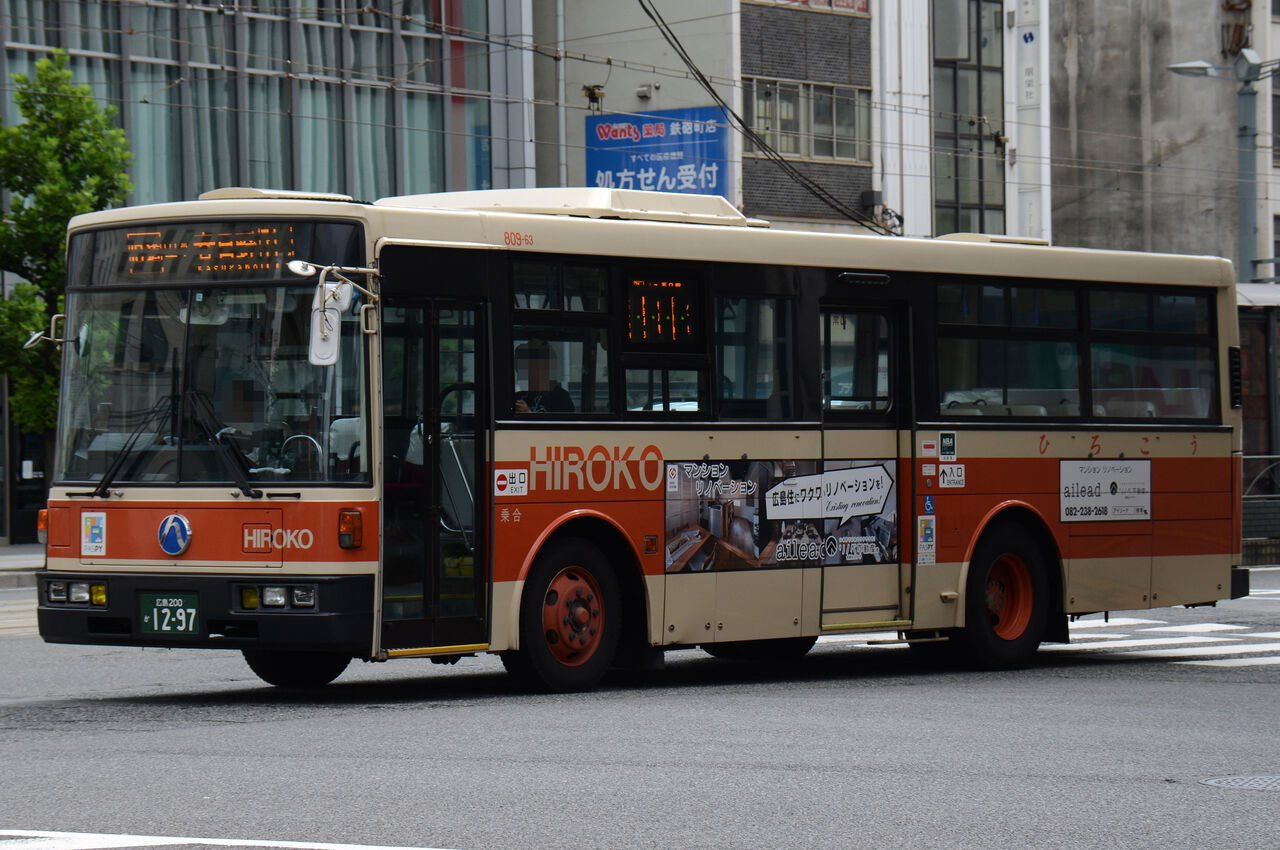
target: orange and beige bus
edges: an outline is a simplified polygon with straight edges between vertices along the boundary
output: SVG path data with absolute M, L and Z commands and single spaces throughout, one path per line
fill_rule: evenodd
M 1210 603 L 1248 593 L 1240 561 L 1240 384 L 1233 268 L 1224 259 L 1067 249 L 1001 237 L 918 239 L 780 230 L 746 217 L 720 197 L 571 188 L 444 193 L 357 202 L 341 196 L 229 188 L 183 202 L 85 214 L 69 223 L 66 315 L 35 336 L 62 346 L 61 400 L 45 530 L 48 566 L 39 574 L 39 629 L 48 642 L 237 649 L 263 681 L 292 688 L 325 685 L 355 660 L 427 657 L 440 663 L 489 652 L 534 688 L 587 689 L 611 666 L 657 666 L 667 650 L 698 647 L 719 658 L 799 657 L 823 635 L 890 631 L 923 653 L 988 668 L 1026 665 L 1042 642 L 1067 641 L 1069 618 L 1094 612 Z

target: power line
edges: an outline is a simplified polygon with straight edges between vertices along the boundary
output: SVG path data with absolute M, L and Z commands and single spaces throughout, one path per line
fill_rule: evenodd
M 1233 182 L 1236 178 L 1234 170 L 1205 168 L 1196 168 L 1188 166 L 1170 166 L 1161 162 L 1074 160 L 1068 157 L 1049 157 L 1048 160 L 1053 168 L 1072 170 L 1080 173 L 1097 173 L 1116 176 L 1161 174 L 1172 172 L 1193 175 L 1204 175 L 1213 176 L 1224 182 Z M 482 91 L 459 89 L 443 89 L 437 91 L 428 86 L 421 91 L 433 96 L 444 96 L 468 99 L 503 100 L 504 96 Z M 899 109 L 918 115 L 943 114 L 924 108 L 903 108 L 895 104 L 875 102 L 872 107 L 882 112 L 891 112 Z M 934 149 L 931 139 L 928 145 L 912 144 L 891 145 L 883 139 L 872 143 L 877 148 L 893 147 L 899 150 L 913 150 L 919 152 L 930 152 Z M 485 40 L 491 45 L 498 44 L 504 49 L 531 49 L 537 46 L 526 43 L 493 38 Z M 1081 129 L 1080 134 L 1096 137 L 1126 140 L 1138 140 L 1137 136 Z M 559 103 L 555 101 L 533 99 L 532 105 L 558 106 L 578 111 L 586 111 L 587 107 Z M 239 72 L 226 66 L 210 65 L 204 66 L 192 63 L 194 68 L 231 75 Z M 417 128 L 404 125 L 371 125 L 375 126 L 389 126 L 393 129 L 399 129 L 437 133 L 447 133 L 444 129 L 428 128 Z M 1225 145 L 1209 145 L 1205 143 L 1197 143 L 1196 147 L 1206 148 L 1227 153 L 1234 153 L 1237 148 Z M 226 112 L 229 108 L 210 105 L 192 104 L 185 107 L 192 109 L 215 109 Z M 1200 193 L 1150 192 L 1146 194 L 1182 195 L 1189 197 L 1209 197 Z M 328 116 L 299 116 L 313 120 L 343 122 L 344 119 Z M 162 89 L 193 82 L 185 78 L 179 78 L 160 88 Z M 1012 120 L 1006 120 L 1005 124 L 1038 128 L 1040 125 Z M 117 99 L 103 98 L 109 102 L 113 101 L 122 105 L 133 102 L 122 97 Z M 582 58 L 569 56 L 580 61 L 593 62 L 598 60 L 583 53 Z M 519 138 L 505 139 L 501 137 L 489 136 L 494 141 L 525 141 Z M 1166 139 L 1147 140 L 1156 144 L 1177 144 Z M 405 77 L 403 73 L 396 77 L 381 77 L 377 79 L 394 81 Z M 114 81 L 94 83 L 98 86 L 117 85 Z M 309 79 L 309 75 L 295 73 L 291 75 L 305 80 Z M 1259 183 L 1265 184 L 1269 178 L 1264 174 L 1259 177 Z M 239 51 L 222 48 L 226 52 L 232 55 L 240 55 Z M 457 28 L 444 27 L 441 23 L 441 32 L 450 32 Z M 1063 187 L 1083 190 L 1097 187 L 1083 186 L 1079 187 Z M 248 112 L 247 107 L 239 107 L 233 111 Z M 1051 127 L 1052 130 L 1067 132 L 1066 128 Z M 686 70 L 682 75 L 688 78 L 693 71 Z M 523 102 L 523 99 L 511 99 L 506 102 Z M 471 135 L 464 132 L 454 132 L 453 135 Z M 343 14 L 349 15 L 363 10 L 354 10 Z M 329 79 L 317 78 L 321 82 L 330 83 Z M 910 176 L 929 177 L 929 173 Z M 657 66 L 642 65 L 647 70 Z M 975 151 L 970 155 L 979 156 L 983 154 Z M 65 32 L 76 28 L 59 28 Z M 356 81 L 349 81 L 352 85 L 362 85 Z M 1033 185 L 1021 180 L 1020 185 Z M 674 69 L 663 69 L 669 72 L 676 73 Z M 618 33 L 633 30 L 619 30 Z M 739 85 L 735 80 L 731 85 Z M 944 113 L 953 116 L 957 113 Z M 246 56 L 255 55 L 245 52 Z M 291 113 L 277 112 L 282 115 Z M 446 61 L 433 59 L 428 61 Z M 1038 158 L 1043 162 L 1045 157 Z M 766 149 L 762 145 L 761 152 Z M 958 155 L 965 155 L 962 151 Z M 1133 192 L 1127 189 L 1120 190 Z
M 374 8 L 370 5 L 334 13 L 335 18 L 369 15 L 386 19 L 411 20 L 440 34 L 458 36 L 505 50 L 529 50 L 554 58 L 647 71 L 670 77 L 694 79 L 690 69 L 677 69 L 643 63 L 632 63 L 611 57 L 559 52 L 545 45 L 500 37 L 429 19 L 400 16 Z M 281 71 L 249 65 L 244 69 L 252 75 L 273 74 L 309 79 L 314 75 L 321 82 L 343 82 L 344 69 L 333 66 L 312 64 L 303 71 Z M 951 118 L 986 120 L 980 116 L 937 111 L 926 108 L 901 107 L 897 104 L 877 102 L 872 105 L 878 111 Z M 421 60 L 406 71 L 391 75 L 363 75 L 376 82 L 394 85 L 404 80 L 415 69 L 450 60 L 442 57 Z M 1136 141 L 1145 141 L 1142 137 L 1114 132 L 1049 126 L 1050 130 L 1057 132 L 1074 132 L 1088 137 Z M 1201 142 L 1186 144 L 1165 138 L 1146 139 L 1151 144 L 1216 150 L 1233 156 L 1237 147 Z M 279 62 L 276 56 L 223 47 L 216 48 L 233 57 L 244 57 L 246 61 L 265 58 Z M 232 73 L 237 71 L 224 63 L 191 62 L 192 66 Z M 1036 129 L 1045 126 L 1008 117 L 1003 119 L 1004 126 L 1014 125 Z M 66 26 L 52 27 L 44 26 L 44 31 L 63 32 L 92 32 L 86 28 Z M 287 3 L 269 8 L 281 17 L 298 7 Z M 592 38 L 604 35 L 643 31 L 635 26 L 580 38 Z M 255 19 L 261 18 L 262 6 L 251 10 L 233 10 L 232 14 L 245 14 Z M 733 13 L 687 18 L 677 23 L 706 20 L 729 16 Z M 718 85 L 737 88 L 742 82 L 732 79 L 715 80 Z M 164 40 L 189 47 L 199 42 L 169 38 Z M 1130 162 L 1122 164 L 1134 168 L 1147 167 L 1147 163 Z M 1260 128 L 1258 135 L 1264 139 L 1272 134 Z M 361 85 L 358 77 L 347 82 L 354 85 Z M 74 53 L 93 53 L 97 51 L 74 50 Z M 558 105 L 542 101 L 536 105 Z M 569 108 L 579 108 L 569 104 L 562 104 Z M 1265 142 L 1258 146 L 1265 151 Z M 18 16 L 17 21 L 28 20 Z M 211 9 L 206 16 L 214 14 Z M 428 83 L 419 85 L 439 85 Z
M 653 22 L 663 37 L 686 65 L 697 81 L 731 120 L 731 126 L 746 138 L 771 161 L 775 163 L 788 177 L 839 214 L 874 231 L 889 235 L 895 235 L 891 229 L 857 209 L 845 204 L 829 192 L 820 184 L 803 173 L 765 141 L 724 99 L 700 70 L 679 39 L 649 0 L 638 0 L 640 7 Z

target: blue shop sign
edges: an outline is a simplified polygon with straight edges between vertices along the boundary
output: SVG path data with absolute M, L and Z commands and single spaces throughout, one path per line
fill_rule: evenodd
M 728 197 L 728 176 L 727 172 L 729 127 L 721 108 L 713 106 L 654 111 L 645 113 L 591 115 L 586 118 L 586 184 L 597 187 L 702 194 L 718 194 Z

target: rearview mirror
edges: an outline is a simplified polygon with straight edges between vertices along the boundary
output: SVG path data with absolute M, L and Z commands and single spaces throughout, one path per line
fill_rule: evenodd
M 311 311 L 311 324 L 308 355 L 308 359 L 311 364 L 319 366 L 332 366 L 338 361 L 340 337 L 339 325 L 341 320 L 337 307 L 328 303 L 324 297 L 325 284 L 321 284 L 316 290 Z
M 353 296 L 353 288 L 349 282 L 330 283 L 322 281 L 317 287 L 313 298 L 308 358 L 311 364 L 319 366 L 330 366 L 338 362 L 341 336 L 340 326 L 342 314 L 350 308 Z

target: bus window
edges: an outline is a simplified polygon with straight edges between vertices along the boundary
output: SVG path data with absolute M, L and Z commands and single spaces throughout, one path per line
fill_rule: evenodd
M 1218 382 L 1215 350 L 1211 336 L 1212 306 L 1207 296 L 1193 293 L 1150 292 L 1101 288 L 1090 291 L 1090 373 L 1094 414 L 1110 418 L 1131 419 L 1160 418 L 1183 419 L 1208 419 L 1215 414 Z
M 793 343 L 790 332 L 790 302 L 774 298 L 722 298 L 715 301 L 715 343 L 717 370 L 717 392 L 722 417 L 732 419 L 784 419 L 793 416 L 788 352 Z
M 1217 383 L 1215 360 L 1209 347 L 1161 345 L 1129 345 L 1102 343 L 1091 346 L 1093 396 L 1096 414 L 1124 419 L 1159 417 L 1186 419 L 1203 419 L 1212 416 Z
M 889 332 L 886 317 L 872 313 L 824 313 L 820 327 L 820 344 L 822 353 L 823 395 L 824 409 L 833 411 L 880 412 L 888 409 L 890 400 Z
M 578 312 L 605 312 L 606 308 L 607 271 L 602 267 L 592 266 L 530 262 L 516 262 L 512 266 L 513 286 L 513 307 L 517 309 L 546 310 L 562 310 Z
M 1073 417 L 1081 415 L 1079 320 L 1074 289 L 1041 286 L 945 284 L 939 287 L 938 391 L 940 408 L 946 416 Z
M 513 340 L 513 413 L 563 414 L 604 412 L 609 411 L 607 338 L 605 330 L 585 329 L 576 332 L 539 327 L 521 326 L 516 328 Z
M 705 408 L 702 401 L 705 397 L 705 372 L 698 369 L 627 368 L 624 373 L 627 411 L 656 411 L 692 413 L 700 412 Z

